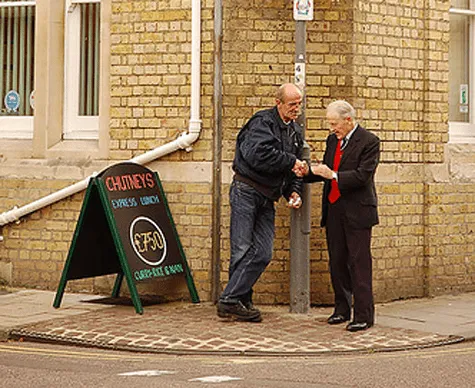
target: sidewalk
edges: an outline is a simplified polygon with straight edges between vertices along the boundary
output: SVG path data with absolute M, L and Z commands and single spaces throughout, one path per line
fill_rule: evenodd
M 136 314 L 133 306 L 122 298 L 110 305 L 110 299 L 92 295 L 65 294 L 60 309 L 51 308 L 55 292 L 32 290 L 21 290 L 12 293 L 0 294 L 0 340 L 18 339 L 100 347 L 110 349 L 176 354 L 254 355 L 265 356 L 306 356 L 340 352 L 371 351 L 378 352 L 438 346 L 475 339 L 475 293 L 400 301 L 376 305 L 376 325 L 367 331 L 352 333 L 347 332 L 343 325 L 331 326 L 325 323 L 332 311 L 332 307 L 312 308 L 309 314 L 290 314 L 287 306 L 260 306 L 264 319 L 261 324 L 223 321 L 216 316 L 215 307 L 210 303 L 194 304 L 187 302 L 148 305 L 144 304 L 144 315 Z

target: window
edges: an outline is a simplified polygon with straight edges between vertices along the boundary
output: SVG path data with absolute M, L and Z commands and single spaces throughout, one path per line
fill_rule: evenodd
M 450 142 L 459 143 L 475 143 L 475 109 L 474 100 L 475 78 L 473 52 L 475 38 L 474 40 L 475 0 L 451 0 L 450 19 L 450 38 L 449 61 L 449 110 Z
M 0 138 L 13 139 L 31 139 L 33 135 L 34 88 L 34 59 L 35 37 L 35 1 L 24 1 L 0 0 L 0 110 Z
M 97 139 L 99 123 L 99 84 L 100 34 L 100 0 L 67 0 L 66 9 L 65 58 L 65 91 L 64 124 L 63 139 Z

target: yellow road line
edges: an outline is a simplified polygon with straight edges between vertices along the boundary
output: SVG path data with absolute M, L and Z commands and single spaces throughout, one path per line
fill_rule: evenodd
M 430 350 L 419 349 L 393 352 L 382 352 L 341 355 L 324 354 L 317 356 L 287 357 L 285 362 L 300 362 L 304 359 L 308 362 L 315 364 L 323 364 L 339 362 L 350 362 L 359 361 L 363 358 L 373 358 L 388 359 L 405 357 L 408 358 L 431 358 L 444 356 L 449 354 L 456 355 L 470 354 L 475 352 L 475 347 L 463 348 L 462 349 L 456 348 L 445 347 L 443 348 L 434 348 Z M 13 345 L 0 345 L 0 353 L 9 353 L 71 358 L 113 360 L 126 360 L 131 361 L 169 359 L 174 355 L 140 355 L 132 353 L 126 354 L 103 353 L 109 350 L 98 350 L 98 352 L 79 351 L 56 349 L 50 349 Z M 232 357 L 223 357 L 218 354 L 206 356 L 189 355 L 190 357 L 213 364 L 215 363 L 224 364 L 246 364 L 251 359 L 253 363 L 266 362 L 266 363 L 273 362 L 278 363 L 282 361 L 282 358 L 267 357 L 263 356 L 238 358 Z
M 50 356 L 75 358 L 73 357 L 82 358 L 93 358 L 115 360 L 121 359 L 134 360 L 134 359 L 139 360 L 158 358 L 158 357 L 147 356 L 143 356 L 131 354 L 127 355 L 119 354 L 110 354 L 87 352 L 64 350 L 47 349 L 41 348 L 30 347 L 26 347 L 11 345 L 0 345 L 0 352 L 5 353 L 10 353 L 46 355 Z
M 449 354 L 454 355 L 461 355 L 473 353 L 475 352 L 475 347 L 459 349 L 445 349 L 439 348 L 428 351 L 423 349 L 412 349 L 405 351 L 386 352 L 362 353 L 355 355 L 335 355 L 328 357 L 322 356 L 310 361 L 315 364 L 323 364 L 339 362 L 350 362 L 359 361 L 363 358 L 369 359 L 367 358 L 391 359 L 404 357 L 410 359 L 443 357 Z M 307 360 L 311 360 L 308 357 Z

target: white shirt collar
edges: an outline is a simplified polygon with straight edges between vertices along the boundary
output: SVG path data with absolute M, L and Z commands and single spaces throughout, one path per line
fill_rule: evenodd
M 349 141 L 351 137 L 357 128 L 358 126 L 357 122 L 354 127 L 345 137 L 347 141 Z

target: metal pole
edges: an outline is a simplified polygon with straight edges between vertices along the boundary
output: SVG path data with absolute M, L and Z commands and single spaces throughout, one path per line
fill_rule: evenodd
M 303 195 L 302 199 L 303 203 L 300 209 L 292 210 L 291 215 L 290 274 L 290 312 L 295 313 L 307 313 L 310 307 L 310 218 L 311 202 L 310 189 L 309 185 L 304 185 Z M 306 22 L 297 20 L 295 37 L 296 43 L 295 68 L 295 83 L 300 86 L 303 92 L 302 113 L 297 121 L 302 127 L 305 135 L 305 107 L 306 99 L 305 94 L 306 28 Z M 310 159 L 310 148 L 305 141 L 303 159 Z
M 222 59 L 223 19 L 223 9 L 222 0 L 215 0 L 214 15 L 214 41 L 215 45 L 214 54 L 214 108 L 213 167 L 213 184 L 212 190 L 213 194 L 212 203 L 212 253 L 211 276 L 212 289 L 211 290 L 211 298 L 213 302 L 217 301 L 221 292 L 220 283 L 221 261 L 221 209 L 222 203 L 221 199 L 222 191 L 222 111 L 223 104 L 222 95 Z

